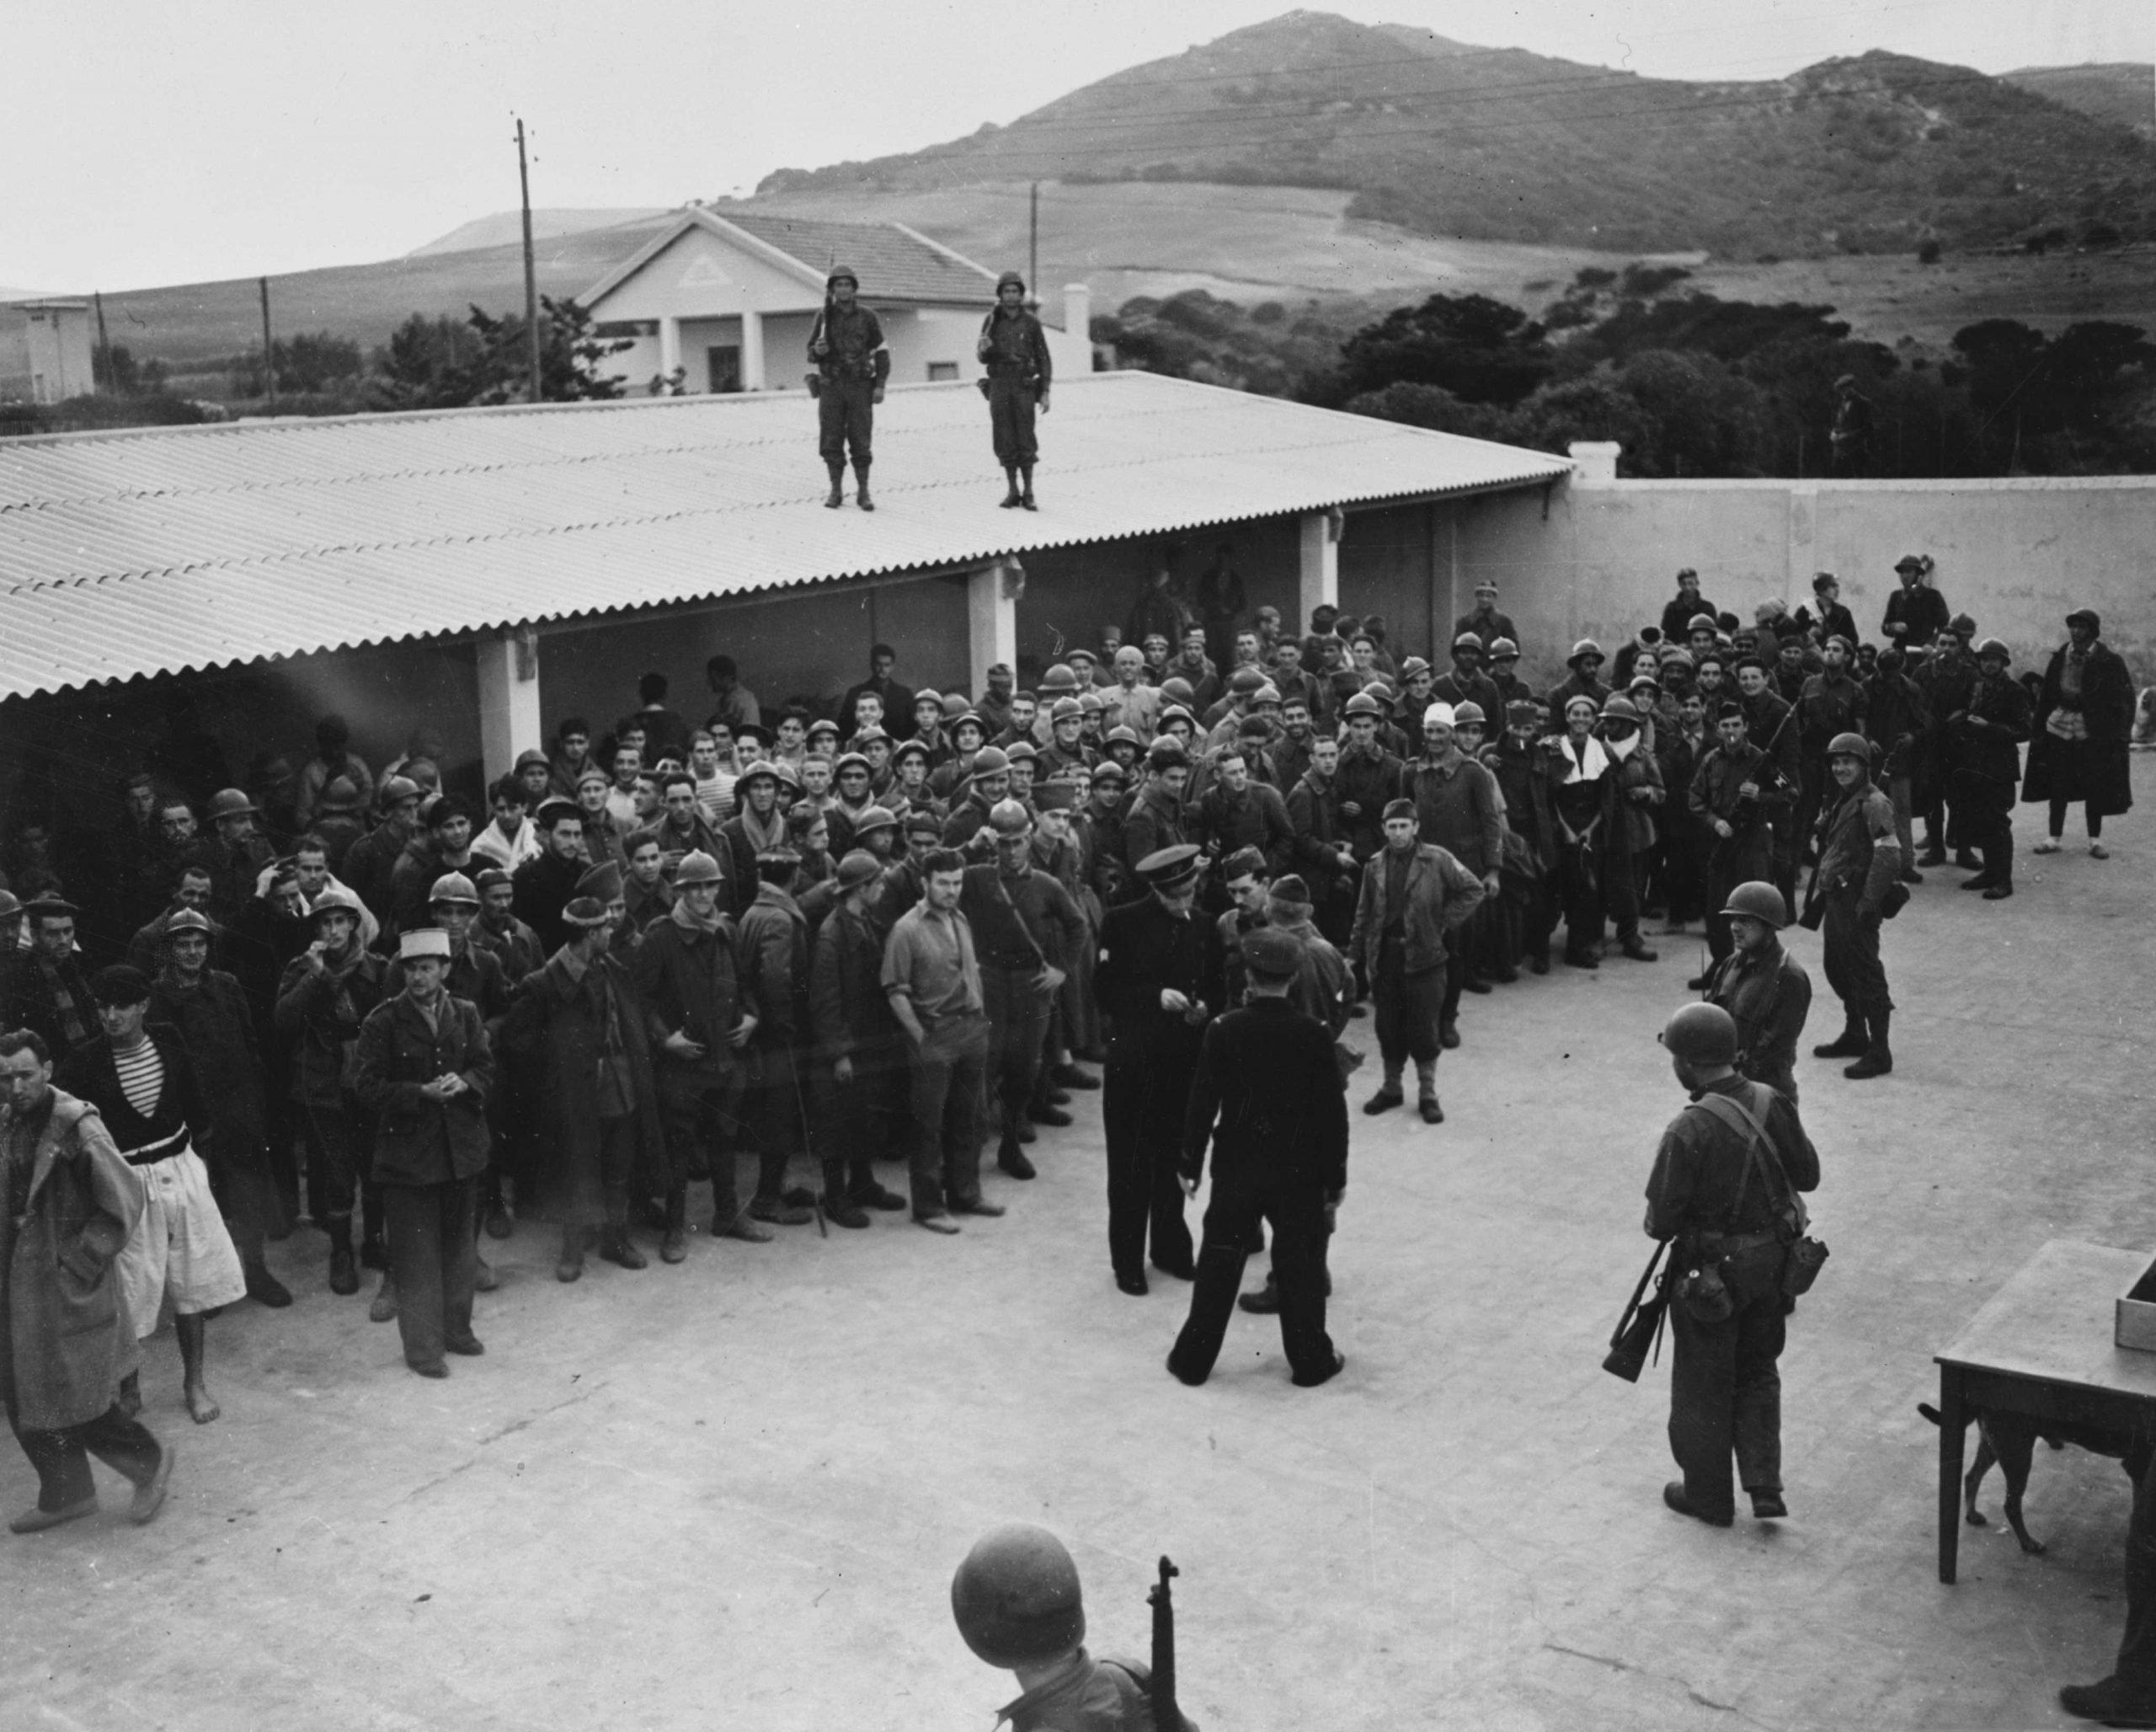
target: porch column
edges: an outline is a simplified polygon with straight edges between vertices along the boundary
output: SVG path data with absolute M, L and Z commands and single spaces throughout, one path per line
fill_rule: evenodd
M 766 388 L 763 318 L 761 313 L 744 309 L 741 315 L 741 381 L 744 392 L 762 391 Z
M 478 692 L 483 766 L 489 781 L 510 772 L 520 751 L 544 748 L 545 735 L 541 708 L 537 635 L 529 627 L 510 630 L 481 639 L 477 645 Z
M 1015 558 L 1007 558 L 968 577 L 970 690 L 977 694 L 988 689 L 987 669 L 999 662 L 1015 670 L 1017 660 L 1016 604 L 1026 585 L 1023 568 Z
M 680 364 L 680 322 L 679 318 L 663 317 L 658 321 L 660 353 L 659 372 L 670 377 Z
M 1338 539 L 1345 518 L 1335 511 L 1305 513 L 1300 517 L 1299 594 L 1300 616 L 1293 627 L 1298 635 L 1307 632 L 1311 612 L 1320 606 L 1338 607 Z

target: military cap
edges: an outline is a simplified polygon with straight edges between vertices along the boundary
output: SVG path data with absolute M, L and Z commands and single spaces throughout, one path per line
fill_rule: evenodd
M 1195 702 L 1195 689 L 1188 681 L 1179 676 L 1172 676 L 1163 681 L 1159 689 L 1163 698 L 1178 705 L 1187 705 Z
M 468 904 L 477 907 L 480 900 L 477 887 L 468 877 L 458 871 L 443 874 L 434 881 L 429 894 L 429 904 L 448 903 Z
M 1122 784 L 1127 780 L 1127 773 L 1118 760 L 1105 759 L 1093 768 L 1091 775 L 1095 787 L 1107 783 Z
M 1026 286 L 1023 276 L 1015 270 L 1006 270 L 998 278 L 995 285 L 998 294 L 1005 286 L 1016 286 L 1023 291 Z
M 1259 621 L 1268 621 L 1277 623 L 1280 622 L 1282 616 L 1279 609 L 1269 603 L 1257 608 L 1254 617 Z
M 1599 660 L 1604 659 L 1604 654 L 1600 645 L 1593 639 L 1590 638 L 1577 640 L 1566 660 L 1567 666 L 1576 666 L 1582 660 L 1591 658 Z
M 1253 666 L 1246 665 L 1235 669 L 1229 679 L 1229 688 L 1232 692 L 1245 694 L 1254 692 L 1267 682 L 1264 674 Z
M 1894 569 L 1897 572 L 1912 569 L 1924 570 L 1925 563 L 1922 557 L 1913 553 L 1906 553 L 1896 562 Z
M 954 725 L 959 719 L 969 717 L 972 710 L 971 700 L 963 692 L 953 692 L 944 696 L 941 701 L 945 719 Z M 970 717 L 978 724 L 979 719 L 976 714 Z
M 1065 655 L 1065 662 L 1075 664 L 1081 660 L 1097 666 L 1099 658 L 1092 650 L 1082 644 L 1070 646 Z
M 803 784 L 798 767 L 792 762 L 784 759 L 771 761 L 772 773 L 776 778 L 782 791 L 800 792 Z
M 1168 735 L 1155 739 L 1147 750 L 1146 759 L 1148 768 L 1155 772 L 1178 766 L 1187 767 L 1189 762 L 1188 751 L 1180 741 Z
M 385 809 L 408 799 L 417 799 L 423 793 L 419 783 L 408 777 L 400 774 L 389 777 L 382 786 L 377 795 L 377 804 Z
M 1059 662 L 1050 666 L 1044 672 L 1039 685 L 1039 692 L 1060 693 L 1075 691 L 1078 683 L 1075 673 L 1066 663 Z
M 1279 705 L 1282 702 L 1282 697 L 1278 688 L 1267 680 L 1262 683 L 1251 692 L 1250 701 L 1253 707 L 1266 705 Z
M 1188 883 L 1198 875 L 1200 849 L 1193 844 L 1179 844 L 1155 851 L 1138 861 L 1134 870 L 1150 887 L 1158 890 L 1171 890 Z
M 865 755 L 857 751 L 850 750 L 841 754 L 835 762 L 833 767 L 835 777 L 851 768 L 873 773 L 872 767 Z
M 620 866 L 610 859 L 590 868 L 579 878 L 574 887 L 574 894 L 606 902 L 621 898 L 625 892 Z
M 1051 724 L 1068 719 L 1081 719 L 1084 712 L 1079 701 L 1075 697 L 1064 696 L 1056 699 L 1050 710 Z
M 1738 1031 L 1729 1013 L 1718 1005 L 1696 1002 L 1684 1005 L 1672 1015 L 1657 1039 L 1673 1056 L 1689 1062 L 1703 1064 L 1728 1064 L 1733 1062 L 1738 1048 Z
M 1854 756 L 1869 764 L 1872 755 L 1870 743 L 1860 734 L 1851 731 L 1846 731 L 1835 735 L 1830 740 L 1827 753 L 1827 757 Z
M 1220 864 L 1221 881 L 1228 882 L 1246 874 L 1266 876 L 1267 862 L 1262 852 L 1254 847 L 1246 846 L 1230 853 Z
M 902 742 L 894 751 L 893 762 L 894 765 L 910 756 L 919 756 L 926 762 L 931 756 L 928 747 L 916 738 Z
M 1306 881 L 1300 874 L 1286 874 L 1273 880 L 1268 888 L 1268 894 L 1273 899 L 1294 904 L 1310 905 L 1314 900 Z
M 1688 635 L 1694 632 L 1703 630 L 1713 633 L 1719 633 L 1718 623 L 1713 615 L 1703 612 L 1692 616 L 1687 623 L 1686 630 Z
M 1242 960 L 1248 973 L 1254 978 L 1273 983 L 1294 978 L 1299 969 L 1304 948 L 1293 936 L 1269 927 L 1258 926 L 1243 935 L 1241 945 Z
M 166 922 L 163 937 L 168 942 L 183 932 L 199 932 L 208 937 L 214 930 L 212 924 L 200 911 L 191 907 L 184 907 L 174 911 Z M 19 906 L 12 896 L 6 896 L 4 904 L 0 904 L 0 919 L 19 911 Z
M 1964 612 L 1955 615 L 1947 628 L 1966 642 L 1975 636 L 1977 628 L 1972 616 Z
M 1836 644 L 1841 644 L 1848 654 L 1854 657 L 1856 647 L 1854 642 L 1844 633 L 1837 633 L 1829 635 L 1825 641 L 1827 645 L 1830 646 Z
M 1158 720 L 1158 725 L 1164 732 L 1171 721 L 1179 719 L 1189 724 L 1194 729 L 1196 725 L 1196 718 L 1191 711 L 1181 704 L 1172 704 L 1164 708 Z
M 1483 641 L 1478 634 L 1471 631 L 1464 631 L 1456 635 L 1451 647 L 1456 652 L 1464 648 L 1470 649 L 1479 655 L 1484 650 Z
M 236 788 L 228 788 L 214 794 L 204 810 L 204 816 L 212 823 L 227 817 L 254 814 L 259 810 L 244 792 Z
M 1385 708 L 1368 690 L 1358 692 L 1349 698 L 1343 708 L 1343 714 L 1348 717 L 1363 716 L 1381 717 Z
M 1420 656 L 1410 656 L 1401 664 L 1400 671 L 1403 682 L 1419 675 L 1430 674 L 1433 671 L 1429 663 Z
M 826 284 L 827 289 L 841 281 L 851 283 L 858 289 L 858 279 L 851 268 L 834 265 L 827 275 Z
M 1486 724 L 1486 716 L 1481 705 L 1469 699 L 1454 707 L 1453 713 L 1454 726 L 1460 728 L 1472 724 Z
M 1499 636 L 1492 641 L 1488 649 L 1489 656 L 1493 660 L 1518 658 L 1520 653 L 1518 644 L 1509 637 Z
M 879 877 L 883 869 L 882 863 L 873 854 L 865 850 L 855 849 L 848 852 L 839 863 L 836 876 L 837 885 L 841 893 Z
M 897 827 L 898 821 L 894 813 L 879 804 L 873 804 L 853 820 L 853 835 L 857 839 L 878 831 Z
M 916 709 L 923 703 L 935 704 L 940 711 L 943 702 L 942 695 L 932 688 L 923 687 L 915 692 L 914 706 Z
M 1721 915 L 1739 916 L 1757 919 L 1778 930 L 1787 927 L 1789 918 L 1786 904 L 1778 887 L 1764 880 L 1753 880 L 1740 884 L 1729 891 Z
M 869 743 L 878 740 L 889 742 L 891 738 L 889 731 L 878 724 L 870 724 L 857 730 L 850 743 L 850 750 L 861 751 Z
M 1449 728 L 1456 725 L 1456 712 L 1451 704 L 1438 700 L 1431 703 L 1426 708 L 1422 719 L 1422 724 L 1426 729 L 1433 725 L 1440 725 Z
M 1088 714 L 1097 714 L 1106 709 L 1106 701 L 1097 688 L 1090 687 L 1081 692 L 1077 699 L 1081 715 Z
M 399 960 L 407 960 L 430 957 L 447 960 L 451 954 L 450 939 L 447 932 L 437 927 L 421 927 L 403 932 L 399 938 Z
M 698 885 L 723 883 L 723 874 L 716 858 L 699 848 L 686 853 L 675 870 L 674 883 L 677 890 Z
M 595 783 L 602 787 L 611 787 L 612 778 L 606 772 L 595 766 L 588 767 L 580 772 L 576 780 L 576 785 L 580 789 L 585 786 Z
M 1402 818 L 1416 819 L 1418 815 L 1414 801 L 1405 798 L 1396 798 L 1386 804 L 1383 810 L 1382 818 L 1385 822 Z
M 99 970 L 90 981 L 91 997 L 99 1006 L 129 1007 L 146 1002 L 152 994 L 152 983 L 148 976 L 141 970 L 126 964 L 117 964 Z
M 1076 805 L 1076 784 L 1071 781 L 1058 778 L 1049 782 L 1035 791 L 1035 805 L 1040 811 L 1070 811 Z
M 609 919 L 607 904 L 588 895 L 578 895 L 571 899 L 563 910 L 562 919 L 565 924 L 586 929 L 606 926 Z
M 1004 751 L 1008 764 L 1014 766 L 1021 761 L 1033 762 L 1038 760 L 1039 755 L 1038 749 L 1031 740 L 1022 736 Z
M 2006 644 L 1995 636 L 1984 639 L 1975 649 L 1975 656 L 1979 660 L 1989 658 L 1996 658 L 2003 661 L 2010 661 L 2010 653 Z
M 2066 616 L 2064 622 L 2069 628 L 2079 623 L 2085 624 L 2093 635 L 2100 633 L 2100 617 L 2095 610 L 2084 607 L 2075 610 Z
M 331 885 L 324 889 L 317 898 L 309 911 L 309 918 L 318 921 L 329 914 L 339 912 L 348 914 L 358 923 L 364 911 L 359 897 L 348 888 L 340 885 Z
M 1103 737 L 1105 745 L 1128 744 L 1136 747 L 1144 744 L 1134 730 L 1125 724 L 1119 724 L 1109 730 Z
M 743 769 L 737 778 L 739 785 L 744 788 L 750 782 L 759 779 L 769 779 L 776 783 L 780 779 L 777 767 L 774 761 L 767 759 L 758 759 Z
M 1636 725 L 1639 719 L 1639 709 L 1629 698 L 1620 693 L 1612 693 L 1602 705 L 1601 716 L 1604 720 Z
M 982 747 L 975 756 L 971 767 L 971 773 L 977 778 L 1006 773 L 1010 767 L 1010 758 L 1001 748 L 990 746 Z

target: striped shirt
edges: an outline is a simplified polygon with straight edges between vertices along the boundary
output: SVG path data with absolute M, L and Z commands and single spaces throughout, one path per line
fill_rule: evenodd
M 164 1088 L 165 1067 L 154 1042 L 146 1039 L 130 1051 L 114 1050 L 114 1061 L 121 1090 L 133 1109 L 145 1118 L 153 1115 Z

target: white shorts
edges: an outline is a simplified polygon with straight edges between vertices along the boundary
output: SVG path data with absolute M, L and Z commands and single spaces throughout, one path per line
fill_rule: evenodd
M 176 1314 L 190 1314 L 237 1302 L 246 1295 L 243 1265 L 213 1197 L 205 1166 L 198 1154 L 190 1150 L 134 1170 L 143 1183 L 146 1198 L 144 1212 L 117 1260 L 121 1296 L 137 1340 L 154 1334 L 168 1296 Z

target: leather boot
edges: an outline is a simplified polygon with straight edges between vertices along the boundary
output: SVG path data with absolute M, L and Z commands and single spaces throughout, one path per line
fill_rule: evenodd
M 2012 876 L 2013 842 L 2009 834 L 1999 843 L 1987 846 L 1984 851 L 1985 863 L 1983 871 L 1979 876 L 1988 881 L 1983 893 L 1985 900 L 2001 900 L 2012 895 L 2014 890 Z
M 868 487 L 868 462 L 860 462 L 854 465 L 857 484 L 857 502 L 860 509 L 865 511 L 873 511 L 875 508 Z
M 1007 485 L 1006 495 L 1000 503 L 1001 509 L 1018 508 L 1022 504 L 1022 497 L 1018 479 L 1018 473 L 1016 466 L 1006 466 L 1006 471 Z
M 1816 1045 L 1813 1050 L 1814 1056 L 1819 1058 L 1856 1058 L 1867 1051 L 1868 1045 L 1862 1016 L 1852 1008 L 1844 1007 L 1844 1027 L 1839 1036 L 1831 1043 Z
M 1444 1114 L 1436 1089 L 1436 1065 L 1434 1061 L 1417 1061 L 1418 1103 L 1421 1116 L 1427 1124 L 1436 1125 L 1444 1122 Z
M 1851 1080 L 1863 1080 L 1890 1073 L 1892 1068 L 1892 1058 L 1889 1045 L 1890 1012 L 1875 1010 L 1867 1016 L 1870 1039 L 1865 1050 L 1856 1062 L 1844 1068 L 1843 1074 Z
M 1405 1102 L 1400 1072 L 1394 1071 L 1385 1076 L 1378 1092 L 1365 1102 L 1363 1109 L 1366 1115 L 1374 1115 L 1401 1105 Z
M 602 1231 L 600 1254 L 625 1270 L 637 1270 L 647 1268 L 648 1260 L 630 1239 L 626 1223 L 611 1223 Z
M 341 1296 L 351 1296 L 358 1291 L 359 1276 L 352 1245 L 350 1216 L 344 1215 L 326 1216 L 326 1224 L 330 1241 L 330 1255 L 328 1283 L 331 1292 Z
M 1037 1169 L 1022 1151 L 1015 1125 L 1006 1124 L 1000 1141 L 997 1160 L 999 1169 L 1016 1179 L 1027 1180 L 1036 1177 Z
M 827 509 L 838 509 L 843 505 L 845 468 L 843 463 L 827 465 L 830 477 L 830 489 L 824 503 Z
M 687 1254 L 686 1216 L 686 1189 L 677 1187 L 669 1192 L 666 1200 L 666 1217 L 660 1252 L 661 1260 L 670 1264 L 685 1261 Z
M 565 1283 L 577 1281 L 584 1270 L 584 1234 L 581 1227 L 571 1225 L 564 1227 L 555 1273 L 558 1280 Z
M 1035 511 L 1037 508 L 1033 483 L 1033 464 L 1022 465 L 1023 487 L 1019 503 L 1023 509 L 1028 511 Z

